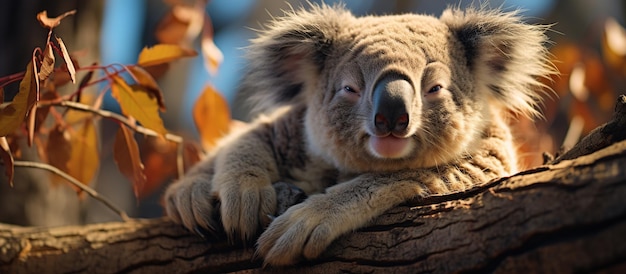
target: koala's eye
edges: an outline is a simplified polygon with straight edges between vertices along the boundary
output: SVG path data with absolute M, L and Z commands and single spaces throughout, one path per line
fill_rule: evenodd
M 355 93 L 355 94 L 357 93 L 356 89 L 352 88 L 354 87 L 349 86 L 345 86 L 344 85 L 343 90 L 350 93 Z
M 441 85 L 436 85 L 432 87 L 428 92 L 429 94 L 431 93 L 435 93 L 439 91 L 443 88 Z

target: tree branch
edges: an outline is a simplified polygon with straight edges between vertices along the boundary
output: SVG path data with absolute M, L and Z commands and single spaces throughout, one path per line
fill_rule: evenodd
M 262 272 L 281 273 L 330 273 L 397 272 L 401 273 L 496 272 L 512 273 L 617 271 L 626 266 L 626 205 L 623 201 L 626 191 L 626 140 L 592 154 L 531 170 L 493 182 L 492 186 L 476 193 L 453 194 L 439 197 L 442 201 L 424 200 L 392 209 L 372 222 L 370 226 L 341 237 L 317 260 L 286 268 L 266 268 Z M 46 228 L 27 228 L 0 225 L 0 273 L 84 272 L 119 273 L 190 272 L 217 273 L 230 272 L 249 273 L 262 271 L 260 259 L 254 257 L 253 244 L 246 247 L 229 245 L 225 239 L 218 241 L 205 241 L 166 219 L 157 219 L 70 227 Z
M 112 119 L 122 123 L 128 127 L 139 133 L 149 136 L 156 137 L 162 136 L 155 131 L 136 124 L 124 116 L 110 111 L 99 109 L 93 108 L 87 105 L 75 102 L 63 100 L 61 101 L 42 101 L 38 102 L 38 107 L 51 106 L 57 106 L 64 107 L 80 111 L 89 112 L 93 113 L 102 117 Z M 163 137 L 167 140 L 177 143 L 182 143 L 183 141 L 182 137 L 170 133 L 166 133 Z

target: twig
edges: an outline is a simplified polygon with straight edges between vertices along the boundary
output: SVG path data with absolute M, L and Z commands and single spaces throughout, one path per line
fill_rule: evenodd
M 135 131 L 149 136 L 160 137 L 161 135 L 152 130 L 136 124 L 124 116 L 110 111 L 94 108 L 88 105 L 76 102 L 63 100 L 61 101 L 54 100 L 52 101 L 38 101 L 38 107 L 51 106 L 60 106 L 80 111 L 90 112 L 106 118 L 113 119 L 122 123 Z M 167 133 L 163 136 L 166 140 L 177 143 L 177 155 L 176 159 L 177 165 L 177 171 L 178 179 L 182 177 L 184 173 L 183 151 L 184 149 L 183 138 L 173 134 Z
M 110 201 L 106 198 L 102 196 L 97 192 L 93 189 L 83 184 L 68 174 L 64 172 L 53 166 L 46 164 L 37 162 L 25 161 L 14 161 L 14 167 L 19 167 L 36 168 L 46 170 L 55 174 L 63 178 L 70 183 L 85 192 L 93 198 L 101 202 L 106 206 L 119 215 L 123 221 L 129 221 L 130 219 L 126 213 L 121 209 L 117 207 Z
M 90 112 L 106 118 L 112 119 L 120 122 L 137 132 L 148 136 L 157 137 L 162 136 L 156 132 L 152 130 L 136 124 L 124 116 L 110 111 L 99 109 L 94 108 L 88 105 L 71 101 L 64 101 L 42 101 L 38 102 L 38 107 L 51 106 L 59 106 L 69 108 L 80 111 Z M 166 133 L 163 137 L 167 140 L 177 143 L 183 143 L 183 138 L 174 134 Z

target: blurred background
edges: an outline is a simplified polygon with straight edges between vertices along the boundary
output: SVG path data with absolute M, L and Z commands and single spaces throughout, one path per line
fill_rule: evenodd
M 280 16 L 283 10 L 306 5 L 306 1 L 244 0 L 212 0 L 207 3 L 201 0 L 90 0 L 0 0 L 0 77 L 23 71 L 35 48 L 44 46 L 47 32 L 36 20 L 36 13 L 46 9 L 50 18 L 76 8 L 76 14 L 63 20 L 55 31 L 81 66 L 93 64 L 134 64 L 142 47 L 162 43 L 176 43 L 203 52 L 202 37 L 207 37 L 193 22 L 194 10 L 208 15 L 213 31 L 212 39 L 221 53 L 222 61 L 215 73 L 210 73 L 202 56 L 175 61 L 158 80 L 168 109 L 162 116 L 167 130 L 191 140 L 198 140 L 198 132 L 195 127 L 191 111 L 196 100 L 207 85 L 215 87 L 230 104 L 232 118 L 245 119 L 247 110 L 234 102 L 236 87 L 242 73 L 244 48 L 255 34 L 254 29 L 260 29 L 272 16 Z M 626 6 L 623 0 L 509 0 L 505 1 L 486 1 L 490 7 L 512 10 L 521 9 L 521 13 L 531 24 L 554 24 L 548 34 L 552 43 L 549 47 L 561 75 L 546 82 L 555 92 L 544 101 L 545 119 L 535 122 L 520 120 L 517 126 L 525 166 L 530 167 L 542 164 L 541 152 L 556 153 L 560 148 L 570 146 L 592 129 L 609 120 L 618 94 L 624 94 L 626 67 L 626 35 L 624 31 Z M 79 198 L 71 187 L 49 184 L 49 173 L 31 169 L 17 169 L 14 188 L 0 178 L 0 222 L 23 225 L 64 225 L 120 220 L 117 216 L 98 202 L 88 198 Z M 161 176 L 155 186 L 139 200 L 134 197 L 131 183 L 120 174 L 112 160 L 111 149 L 116 124 L 103 118 L 99 123 L 101 164 L 97 177 L 89 184 L 134 217 L 157 217 L 163 214 L 160 204 L 163 186 L 173 180 L 173 176 Z M 475 1 L 344 0 L 345 6 L 356 15 L 405 13 L 410 12 L 439 16 L 448 5 L 465 7 Z M 106 95 L 103 106 L 105 110 L 120 111 L 116 101 Z M 23 159 L 37 160 L 36 149 L 23 149 Z M 103 91 L 103 86 L 96 86 L 86 93 L 96 94 Z M 5 91 L 10 98 L 18 89 L 9 87 Z M 337 1 L 324 1 L 331 4 Z

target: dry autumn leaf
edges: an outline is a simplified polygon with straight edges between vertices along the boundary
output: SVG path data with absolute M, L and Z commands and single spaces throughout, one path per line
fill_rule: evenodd
M 61 38 L 57 37 L 56 39 L 61 50 L 62 54 L 62 56 L 66 65 L 67 70 L 71 79 L 72 83 L 76 83 L 76 69 L 75 69 L 73 61 L 70 56 L 68 52 L 66 47 Z
M 119 170 L 125 176 L 133 183 L 133 187 L 136 197 L 138 197 L 141 190 L 146 182 L 146 177 L 144 171 L 144 167 L 141 161 L 140 155 L 137 143 L 133 136 L 133 134 L 129 129 L 122 125 L 121 124 L 115 138 L 113 156 Z
M 151 47 L 146 47 L 141 51 L 139 55 L 137 64 L 141 66 L 145 67 L 167 63 L 185 57 L 190 57 L 198 55 L 194 50 L 186 49 L 181 47 L 177 45 L 169 44 L 158 44 Z
M 2 136 L 4 137 L 0 137 L 0 159 L 1 159 L 4 166 L 5 172 L 6 175 L 11 186 L 13 186 L 14 167 L 13 164 L 14 160 L 8 143 L 6 137 Z
M 86 119 L 73 136 L 72 141 L 71 154 L 67 166 L 68 168 L 67 173 L 79 181 L 84 184 L 89 184 L 94 177 L 99 167 L 99 157 L 97 131 L 94 124 L 93 119 Z
M 27 112 L 36 101 L 39 86 L 37 69 L 33 64 L 32 60 L 27 66 L 23 79 L 20 83 L 18 92 L 11 103 L 0 104 L 0 137 L 5 136 L 13 132 L 21 125 L 25 118 Z
M 139 85 L 144 87 L 146 91 L 155 96 L 158 104 L 161 111 L 165 111 L 166 107 L 165 106 L 162 92 L 156 81 L 152 76 L 152 75 L 145 70 L 141 67 L 137 66 L 128 66 L 129 71 L 132 75 L 135 80 Z
M 190 23 L 189 18 L 184 17 L 185 14 L 180 12 L 176 12 L 176 5 L 162 18 L 157 27 L 155 33 L 156 38 L 160 43 L 171 44 L 179 44 L 185 38 L 188 27 Z
M 39 71 L 39 77 L 41 81 L 45 80 L 53 73 L 54 69 L 55 57 L 54 52 L 53 52 L 51 43 L 48 42 L 43 52 L 43 58 Z
M 207 15 L 205 15 L 201 41 L 201 47 L 204 60 L 207 71 L 213 75 L 217 73 L 219 66 L 223 60 L 223 54 L 215 44 L 213 38 L 213 30 L 211 22 Z
M 151 194 L 156 190 L 168 179 L 172 178 L 176 173 L 177 144 L 166 140 L 163 138 L 148 137 L 147 136 L 141 144 L 142 159 L 145 167 L 146 183 L 142 189 L 138 192 L 138 199 L 141 199 Z
M 193 108 L 193 118 L 200 135 L 203 148 L 208 151 L 216 145 L 217 140 L 229 132 L 231 119 L 227 101 L 211 86 L 207 86 L 204 90 L 199 98 L 197 99 Z
M 42 106 L 37 109 L 35 122 L 34 131 L 37 132 L 41 127 L 45 121 L 48 116 L 50 110 L 50 106 L 48 105 L 46 106 Z M 42 94 L 40 99 L 43 101 L 50 101 L 55 100 L 59 98 L 58 94 L 56 92 L 50 91 L 48 90 Z
M 186 171 L 197 163 L 201 161 L 203 155 L 200 148 L 195 144 L 193 143 L 187 142 L 182 145 L 184 145 L 183 150 L 183 157 L 184 167 L 185 171 Z
M 59 25 L 61 20 L 66 17 L 70 15 L 76 14 L 76 10 L 72 10 L 65 13 L 57 17 L 51 18 L 48 17 L 47 12 L 46 10 L 43 11 L 37 14 L 37 18 L 41 25 L 44 27 L 51 29 Z
M 116 76 L 112 76 L 113 83 L 111 89 L 113 96 L 118 102 L 124 115 L 133 117 L 134 118 L 145 127 L 153 130 L 159 134 L 164 135 L 167 131 L 164 126 L 163 122 L 158 113 L 159 109 L 158 101 L 156 97 L 145 90 L 142 86 L 136 85 L 128 85 L 123 78 Z
M 27 145 L 31 148 L 34 137 L 34 134 L 36 126 L 37 108 L 37 104 L 33 104 L 28 112 L 27 117 L 28 124 L 27 125 L 27 131 L 28 129 L 27 136 Z
M 46 154 L 48 158 L 48 163 L 53 166 L 58 168 L 66 173 L 68 170 L 68 163 L 71 156 L 72 146 L 72 139 L 69 131 L 59 125 L 57 125 L 50 131 L 46 145 Z

